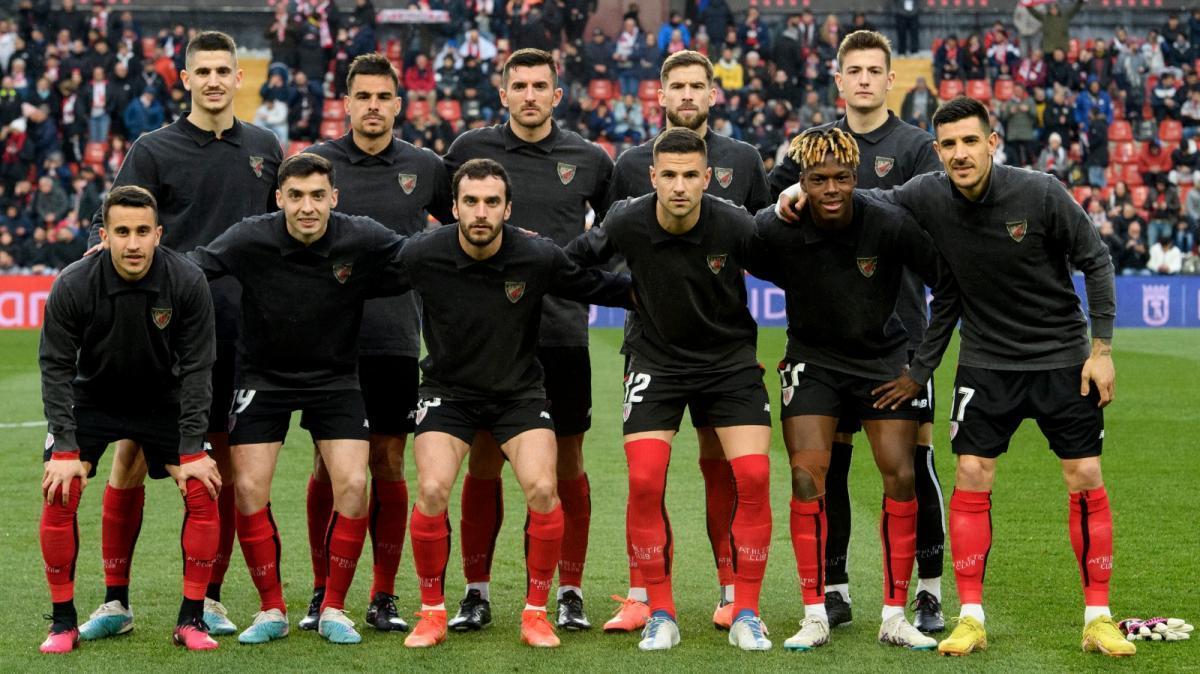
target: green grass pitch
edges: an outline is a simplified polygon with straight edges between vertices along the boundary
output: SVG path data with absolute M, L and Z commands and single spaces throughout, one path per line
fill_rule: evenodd
M 671 671 L 822 669 L 863 672 L 938 671 L 1200 671 L 1200 643 L 1145 643 L 1131 662 L 1079 652 L 1083 600 L 1066 530 L 1067 504 L 1057 463 L 1032 423 L 1025 423 L 1000 465 L 994 500 L 994 546 L 989 562 L 985 599 L 991 649 L 963 661 L 876 644 L 881 586 L 877 526 L 881 487 L 864 438 L 858 435 L 851 483 L 855 526 L 850 557 L 855 624 L 835 632 L 831 645 L 806 655 L 783 651 L 781 642 L 794 632 L 802 611 L 788 530 L 786 455 L 777 434 L 772 448 L 774 543 L 761 605 L 777 647 L 770 653 L 738 653 L 710 623 L 717 586 L 704 526 L 703 487 L 696 464 L 695 433 L 685 428 L 675 443 L 668 498 L 677 544 L 674 578 L 683 642 L 670 653 L 638 653 L 635 637 L 588 633 L 563 635 L 563 648 L 539 653 L 518 644 L 518 628 L 524 580 L 521 533 L 525 510 L 514 479 L 506 478 L 506 517 L 496 557 L 492 591 L 495 625 L 483 634 L 451 635 L 446 645 L 426 651 L 408 651 L 399 636 L 364 631 L 363 645 L 336 647 L 297 629 L 284 641 L 258 647 L 241 646 L 229 636 L 214 654 L 187 654 L 169 643 L 180 590 L 180 498 L 172 483 L 154 482 L 147 489 L 146 516 L 134 562 L 131 594 L 137 627 L 130 635 L 84 645 L 79 652 L 53 660 L 36 652 L 48 624 L 41 617 L 50 608 L 38 543 L 40 455 L 45 428 L 0 426 L 0 444 L 6 464 L 0 484 L 0 542 L 7 581 L 1 583 L 5 622 L 0 635 L 0 672 L 69 668 L 84 671 L 284 671 L 387 670 L 429 666 L 430 671 L 619 671 L 640 666 Z M 1117 402 L 1108 411 L 1105 466 L 1117 533 L 1112 608 L 1118 617 L 1160 615 L 1200 619 L 1200 597 L 1196 582 L 1200 536 L 1193 500 L 1200 485 L 1196 440 L 1200 411 L 1195 385 L 1200 374 L 1200 331 L 1124 330 L 1116 334 Z M 620 431 L 620 334 L 616 329 L 592 331 L 595 411 L 585 448 L 594 508 L 585 589 L 589 615 L 598 627 L 614 607 L 608 595 L 624 592 L 627 580 L 623 550 L 625 470 Z M 307 606 L 311 575 L 306 547 L 304 485 L 311 463 L 311 444 L 295 426 L 282 456 L 274 488 L 274 513 L 281 527 L 285 592 L 294 625 Z M 0 333 L 0 424 L 41 420 L 35 331 Z M 99 509 L 107 459 L 85 493 L 80 515 L 82 544 L 77 573 L 77 604 L 83 618 L 103 599 Z M 947 500 L 954 482 L 946 421 L 955 352 L 938 373 L 937 461 Z M 223 597 L 235 621 L 244 627 L 258 603 L 237 548 Z M 369 544 L 348 600 L 351 615 L 361 623 L 370 576 Z M 418 606 L 410 552 L 406 549 L 397 584 L 402 612 Z M 760 334 L 760 359 L 773 364 L 783 352 L 784 331 L 770 328 Z M 450 602 L 458 599 L 462 585 L 456 539 L 447 585 Z M 957 601 L 948 559 L 944 585 L 947 615 L 956 615 Z M 452 498 L 452 521 L 457 529 L 457 492 Z M 777 396 L 775 377 L 768 372 L 767 387 Z M 410 485 L 416 477 L 408 460 Z

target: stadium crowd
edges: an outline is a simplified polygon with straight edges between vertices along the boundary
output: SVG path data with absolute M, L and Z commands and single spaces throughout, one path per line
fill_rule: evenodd
M 647 25 L 633 2 L 614 36 L 597 27 L 585 35 L 590 0 L 450 0 L 429 5 L 447 11 L 450 21 L 403 40 L 384 38 L 371 0 L 354 0 L 353 8 L 314 0 L 279 0 L 265 32 L 273 60 L 254 121 L 273 132 L 290 153 L 321 138 L 339 137 L 346 130 L 342 102 L 346 70 L 354 56 L 379 49 L 399 68 L 405 104 L 398 135 L 442 154 L 463 130 L 505 120 L 498 94 L 499 68 L 514 49 L 538 46 L 556 53 L 566 94 L 555 117 L 614 155 L 659 133 L 664 117 L 657 100 L 658 72 L 665 57 L 686 47 L 707 55 L 714 63 L 719 89 L 709 122 L 715 132 L 756 145 L 769 171 L 797 132 L 845 114 L 832 77 L 838 44 L 849 31 L 871 27 L 865 15 L 817 17 L 809 10 L 770 23 L 753 7 L 736 17 L 724 0 L 710 0 L 657 26 Z M 1039 46 L 1020 41 L 1015 29 L 998 22 L 982 35 L 948 36 L 931 44 L 932 82 L 921 79 L 904 97 L 900 116 L 925 129 L 938 102 L 963 92 L 987 102 L 1004 143 L 996 161 L 1039 168 L 1060 178 L 1092 216 L 1123 275 L 1199 271 L 1200 190 L 1191 189 L 1200 179 L 1200 9 L 1168 17 L 1163 27 L 1138 37 L 1119 27 L 1109 38 L 1080 40 L 1069 36 L 1076 5 L 1048 10 Z M 133 11 L 99 3 L 77 8 L 75 0 L 63 0 L 61 9 L 25 0 L 0 25 L 0 143 L 0 273 L 52 273 L 80 256 L 85 246 L 81 233 L 100 203 L 130 141 L 187 113 L 189 102 L 179 77 L 190 29 L 179 24 L 154 34 L 144 33 Z

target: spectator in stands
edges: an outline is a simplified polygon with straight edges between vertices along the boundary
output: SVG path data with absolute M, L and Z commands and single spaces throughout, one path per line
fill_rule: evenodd
M 1081 130 L 1086 131 L 1091 122 L 1093 110 L 1100 112 L 1107 124 L 1111 124 L 1114 116 L 1112 100 L 1107 91 L 1102 90 L 1099 79 L 1094 76 L 1089 78 L 1087 88 L 1076 97 L 1074 117 Z
M 1164 152 L 1160 141 L 1156 139 L 1150 142 L 1144 151 L 1139 154 L 1137 162 L 1139 172 L 1142 174 L 1143 180 L 1147 185 L 1153 185 L 1159 180 L 1167 181 L 1172 168 L 1170 155 Z
M 901 119 L 911 124 L 927 129 L 931 128 L 931 122 L 932 116 L 938 104 L 936 93 L 929 89 L 926 79 L 920 76 L 916 78 L 915 86 L 906 93 L 902 102 L 900 113 Z
M 1128 203 L 1132 206 L 1132 196 L 1125 181 L 1117 181 L 1108 195 L 1106 202 L 1106 209 L 1110 219 L 1116 219 L 1122 216 L 1124 205 Z M 1124 231 L 1123 227 L 1118 229 L 1122 232 Z
M 1106 186 L 1105 170 L 1109 164 L 1108 129 L 1111 120 L 1106 119 L 1101 109 L 1097 107 L 1091 110 L 1091 118 L 1086 129 L 1086 136 L 1088 143 L 1087 154 L 1084 162 L 1087 178 L 1087 184 L 1095 188 L 1102 188 Z
M 1169 233 L 1158 238 L 1156 243 L 1151 246 L 1147 266 L 1148 270 L 1154 273 L 1164 275 L 1178 274 L 1182 266 L 1183 255 L 1180 249 L 1175 246 L 1174 239 Z
M 1168 176 L 1171 183 L 1175 185 L 1184 184 L 1191 184 L 1195 186 L 1200 186 L 1200 153 L 1197 149 L 1197 140 L 1185 138 L 1178 148 L 1173 151 L 1171 156 L 1172 168 Z
M 317 142 L 322 115 L 323 99 L 320 87 L 316 82 L 310 82 L 304 70 L 296 70 L 288 101 L 289 114 L 288 119 L 288 139 L 294 141 Z
M 948 79 L 961 79 L 961 62 L 960 49 L 956 36 L 949 35 L 934 55 L 933 66 L 935 85 L 940 85 L 941 81 Z
M 97 177 L 95 169 L 90 164 L 83 164 L 79 170 L 79 176 L 73 180 L 74 191 L 73 198 L 73 210 L 78 213 L 81 226 L 85 228 L 89 226 L 94 216 L 101 207 L 105 190 L 103 185 Z
M 1103 203 L 1100 199 L 1094 197 L 1087 199 L 1086 212 L 1093 225 L 1099 230 L 1107 225 L 1111 232 L 1111 224 L 1105 211 Z
M 1111 222 L 1105 221 L 1099 227 L 1099 234 L 1102 241 L 1108 250 L 1110 257 L 1117 271 L 1120 272 L 1119 261 L 1124 257 L 1125 245 L 1124 240 L 1116 233 Z
M 1064 13 L 1056 2 L 1051 2 L 1044 11 L 1035 6 L 1028 6 L 1027 9 L 1034 19 L 1042 23 L 1042 50 L 1048 54 L 1060 49 L 1065 53 L 1069 46 L 1069 22 L 1082 7 L 1084 0 L 1074 0 L 1072 4 Z
M 252 123 L 269 130 L 276 136 L 282 146 L 286 146 L 289 140 L 288 136 L 289 126 L 289 110 L 286 104 L 274 97 L 263 99 L 262 103 L 257 109 Z
M 38 179 L 38 187 L 31 204 L 31 208 L 38 221 L 42 221 L 48 218 L 52 218 L 56 221 L 64 217 L 70 209 L 70 201 L 67 194 L 57 180 L 49 176 L 44 176 Z
M 1066 100 L 1066 90 L 1061 87 L 1055 87 L 1052 98 L 1046 105 L 1043 117 L 1043 139 L 1048 139 L 1051 135 L 1058 134 L 1061 140 L 1071 138 L 1075 133 L 1077 128 L 1074 122 L 1074 111 L 1071 105 Z
M 744 76 L 746 85 L 761 91 L 763 86 L 769 79 L 769 69 L 766 63 L 762 61 L 760 54 L 756 51 L 752 50 L 746 52 L 744 58 Z M 754 80 L 758 80 L 758 85 L 754 86 Z
M 1176 224 L 1172 235 L 1174 246 L 1180 250 L 1183 257 L 1187 257 L 1197 254 L 1197 250 L 1198 242 L 1196 234 L 1196 228 L 1191 225 L 1186 219 L 1180 218 Z
M 993 31 L 995 41 L 987 49 L 988 60 L 990 67 L 990 75 L 993 80 L 1000 71 L 1001 66 L 1007 65 L 1010 71 L 1017 69 L 1021 62 L 1021 54 L 1019 49 L 1009 41 L 1006 30 Z
M 56 229 L 55 240 L 51 247 L 51 254 L 54 261 L 54 266 L 58 269 L 62 269 L 81 258 L 87 249 L 86 238 L 80 237 L 75 226 L 67 225 Z M 70 213 L 74 217 L 74 210 Z
M 275 6 L 272 22 L 264 32 L 264 36 L 267 40 L 271 54 L 271 63 L 281 63 L 290 68 L 297 67 L 296 25 L 293 17 L 289 15 L 287 2 L 279 2 Z
M 148 87 L 126 109 L 123 117 L 125 126 L 130 139 L 134 140 L 146 132 L 154 130 L 162 126 L 165 118 L 162 104 L 158 101 L 158 91 L 152 87 Z
M 17 274 L 24 273 L 23 269 L 17 266 L 16 262 L 11 250 L 0 248 L 0 274 Z
M 1009 163 L 1016 166 L 1030 166 L 1038 154 L 1036 143 L 1038 124 L 1036 107 L 1023 86 L 1016 85 L 1011 99 L 1001 105 L 1005 124 L 1005 141 L 1009 151 Z
M 919 51 L 920 47 L 919 35 L 920 31 L 919 20 L 920 4 L 918 0 L 891 0 L 892 14 L 896 28 L 897 38 L 895 55 L 900 56 L 906 56 Z
M 775 41 L 774 46 L 774 51 L 771 57 L 778 71 L 787 73 L 789 83 L 796 85 L 803 70 L 803 49 L 801 39 L 801 15 L 792 15 L 787 18 L 785 26 Z
M 404 86 L 409 96 L 416 96 L 422 98 L 428 98 L 433 93 L 437 86 L 436 75 L 430 61 L 430 57 L 423 53 L 418 53 L 413 63 L 405 70 L 404 79 Z M 319 89 L 312 92 L 319 98 L 321 97 Z M 302 87 L 298 77 L 296 86 L 298 90 Z
M 612 57 L 614 70 L 618 80 L 623 94 L 637 94 L 640 81 L 638 62 L 640 57 L 640 51 L 644 45 L 644 38 L 635 18 L 626 18 L 615 44 Z
M 1141 223 L 1137 221 L 1130 221 L 1124 239 L 1124 245 L 1119 257 L 1116 267 L 1117 271 L 1123 275 L 1150 275 L 1151 271 L 1147 267 L 1149 260 L 1149 249 L 1143 236 Z
M 1168 234 L 1173 230 L 1175 220 L 1184 212 L 1179 196 L 1178 188 L 1167 182 L 1166 176 L 1159 175 L 1148 195 L 1147 206 L 1150 216 L 1149 224 L 1146 230 L 1148 240 L 1155 241 L 1163 235 Z
M 722 51 L 722 56 L 720 60 L 713 64 L 713 74 L 715 80 L 719 80 L 721 88 L 727 93 L 740 91 L 744 86 L 744 69 L 736 57 L 732 48 L 726 46 Z
M 584 56 L 588 73 L 588 82 L 594 79 L 609 80 L 616 79 L 613 73 L 613 55 L 615 48 L 614 44 L 607 36 L 602 29 L 597 27 L 593 30 L 592 39 L 584 46 Z
M 666 50 L 672 39 L 673 35 L 677 30 L 685 50 L 691 41 L 691 35 L 688 27 L 684 24 L 682 15 L 677 11 L 672 11 L 669 16 L 668 21 L 662 24 L 657 35 L 657 41 L 660 46 L 660 52 L 665 56 L 668 52 Z
M 47 230 L 39 226 L 33 228 L 31 236 L 25 241 L 20 258 L 20 265 L 29 269 L 32 273 L 41 274 L 54 269 L 54 261 L 51 246 L 47 234 Z
M 1052 174 L 1061 181 L 1067 182 L 1070 169 L 1066 150 L 1063 146 L 1063 137 L 1058 133 L 1049 133 L 1047 145 L 1040 154 L 1035 164 L 1036 169 L 1043 172 Z
M 1200 187 L 1194 186 L 1193 189 L 1189 190 L 1185 199 L 1184 208 L 1185 214 L 1193 228 L 1200 228 Z
M 1156 121 L 1160 122 L 1164 119 L 1180 119 L 1180 112 L 1181 102 L 1177 98 L 1179 87 L 1174 73 L 1170 71 L 1165 71 L 1158 82 L 1151 91 L 1150 104 Z
M 111 125 L 112 116 L 117 110 L 114 99 L 110 94 L 107 78 L 107 72 L 103 67 L 97 66 L 92 70 L 92 79 L 83 88 L 80 94 L 80 100 L 87 119 L 88 138 L 90 142 L 102 143 L 107 141 Z
M 744 52 L 755 51 L 761 54 L 770 54 L 771 46 L 770 31 L 763 22 L 758 8 L 751 6 L 747 11 L 747 16 L 738 29 L 738 41 Z
M 804 103 L 800 108 L 798 112 L 798 117 L 802 128 L 809 128 L 825 122 L 833 117 L 834 112 L 832 107 L 824 104 L 819 93 L 816 91 L 810 91 L 806 93 Z M 818 116 L 820 119 L 819 123 L 817 120 Z
M 1047 68 L 1046 87 L 1052 87 L 1056 86 L 1071 89 L 1079 89 L 1079 84 L 1078 72 L 1073 64 L 1068 61 L 1065 50 L 1055 49 L 1052 53 Z

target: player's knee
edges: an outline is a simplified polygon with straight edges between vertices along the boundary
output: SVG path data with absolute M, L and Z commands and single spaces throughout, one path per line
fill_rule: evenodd
M 956 469 L 956 479 L 955 484 L 956 488 L 972 491 L 985 491 L 990 490 L 994 479 L 994 461 L 968 455 L 960 455 Z
M 898 500 L 911 500 L 915 495 L 914 473 L 911 467 L 908 467 L 883 475 L 883 481 L 884 493 L 890 498 Z
M 189 518 L 199 518 L 203 520 L 216 520 L 218 516 L 218 509 L 217 500 L 212 498 L 203 483 L 195 479 L 188 479 L 186 486 L 185 505 Z
M 528 507 L 537 512 L 548 512 L 553 509 L 557 501 L 556 481 L 548 476 L 535 479 L 526 486 L 525 493 Z
M 417 499 L 417 505 L 423 513 L 441 513 L 446 511 L 449 497 L 450 486 L 442 481 L 423 477 L 419 481 Z
M 236 505 L 239 512 L 250 514 L 258 511 L 267 506 L 268 495 L 264 489 L 262 480 L 256 479 L 253 475 L 241 474 L 236 476 L 234 484 Z
M 1076 492 L 1100 488 L 1103 484 L 1101 464 L 1098 456 L 1084 459 L 1062 461 L 1064 478 L 1069 491 Z
M 825 469 L 818 466 L 801 465 L 791 467 L 792 496 L 796 499 L 802 501 L 811 501 L 819 498 L 825 494 Z
M 404 480 L 403 453 L 402 447 L 399 455 L 395 456 L 390 453 L 377 453 L 372 451 L 368 464 L 370 469 L 370 473 L 374 478 L 392 481 Z

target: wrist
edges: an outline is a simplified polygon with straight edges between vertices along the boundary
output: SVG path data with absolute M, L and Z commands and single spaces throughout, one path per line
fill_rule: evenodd
M 72 450 L 70 451 L 55 451 L 51 453 L 51 460 L 62 461 L 78 461 L 80 458 L 80 454 L 79 450 Z

